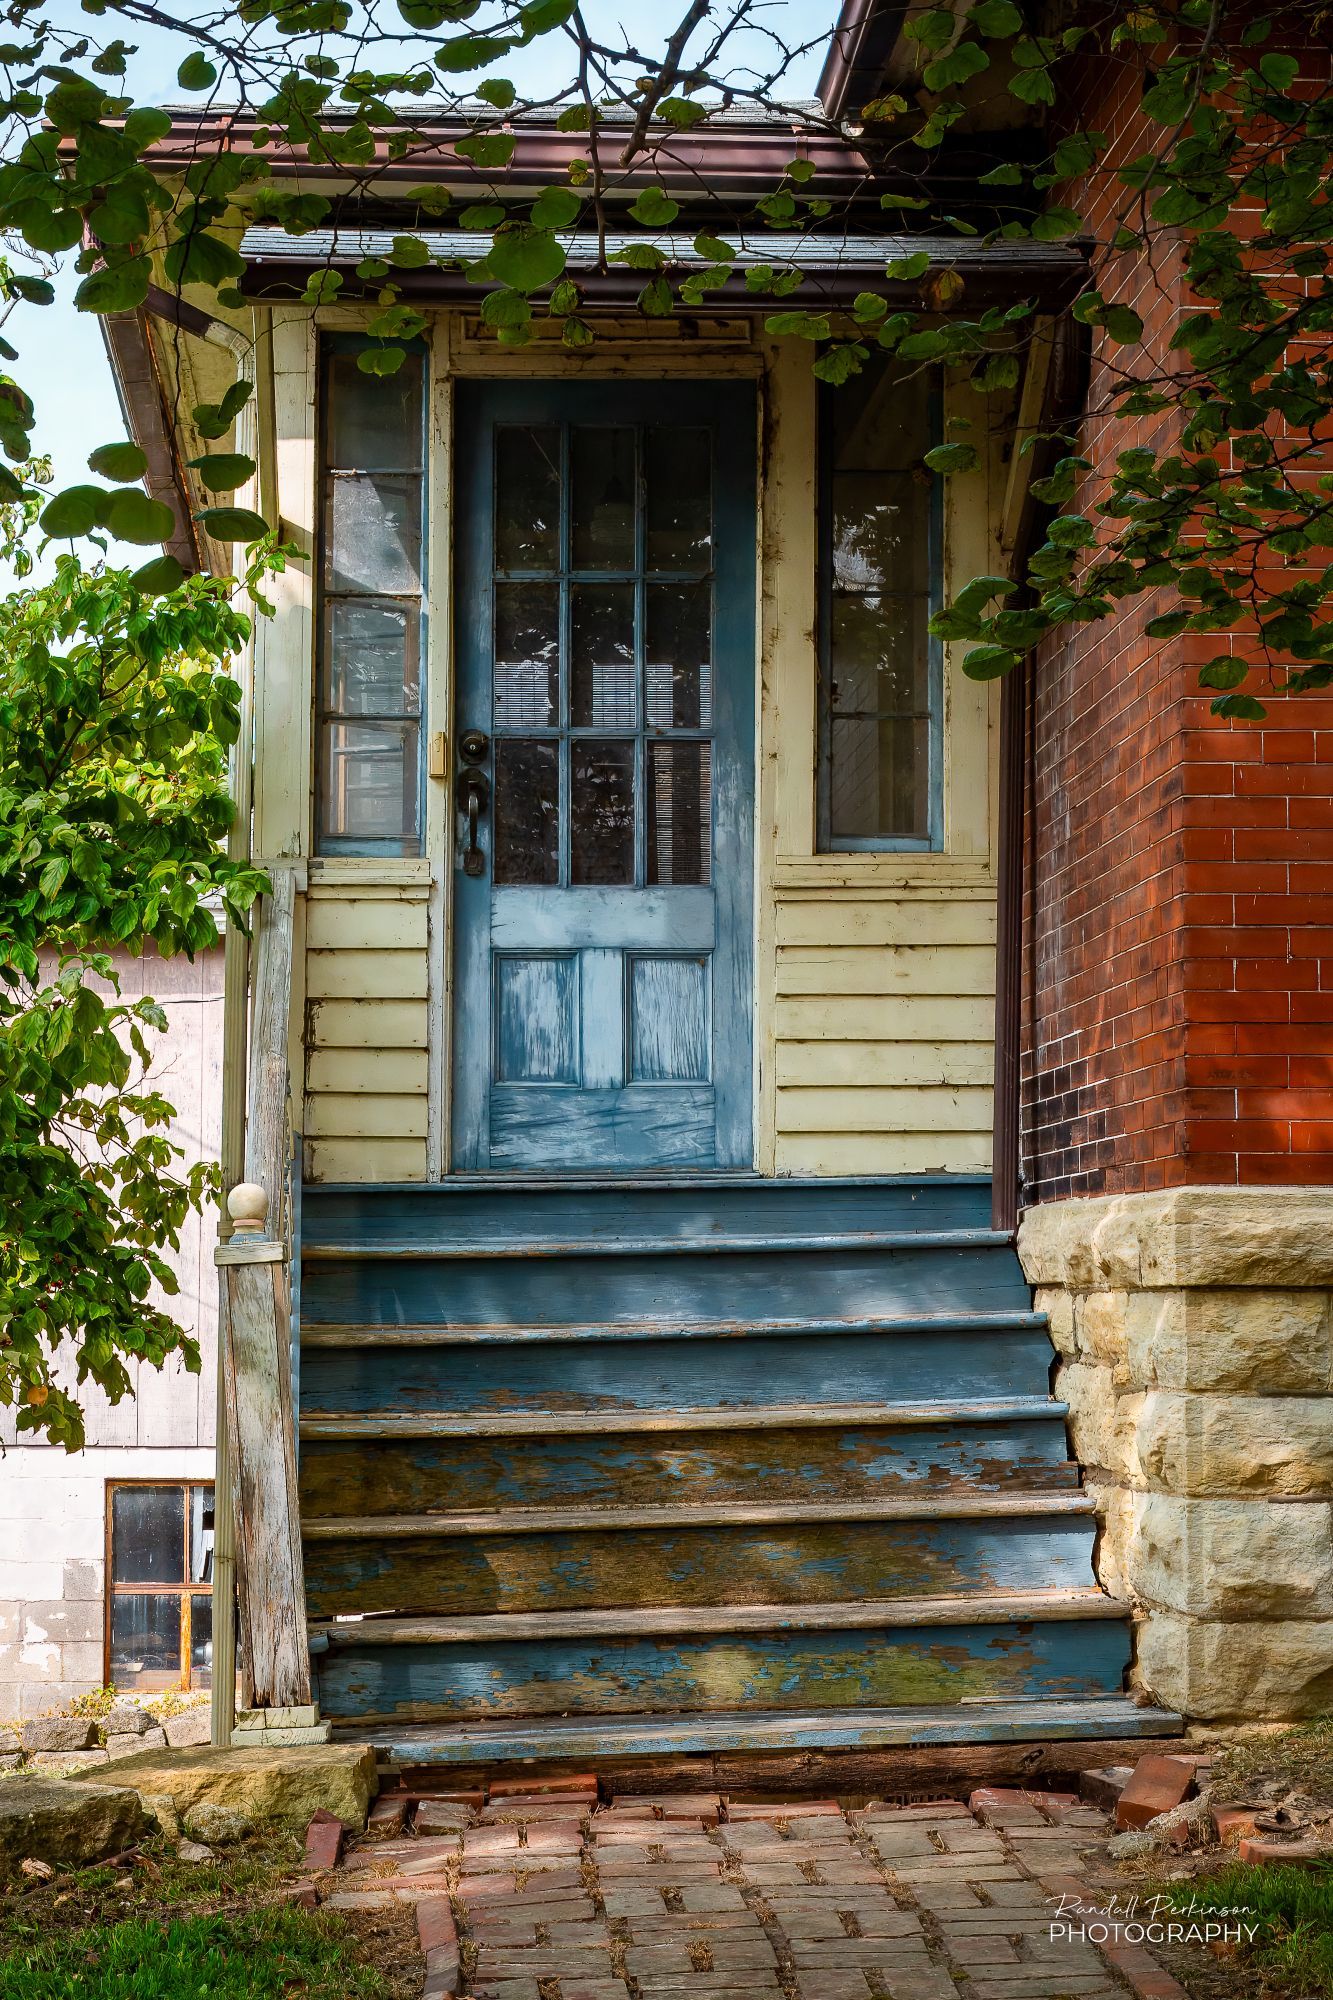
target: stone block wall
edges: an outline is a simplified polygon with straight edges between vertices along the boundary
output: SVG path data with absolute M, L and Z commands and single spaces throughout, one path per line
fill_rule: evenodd
M 18 1444 L 0 1454 L 0 1725 L 36 1715 L 104 1684 L 106 1485 L 109 1480 L 212 1480 L 214 1467 L 213 1448 L 90 1448 L 71 1456 L 61 1448 Z
M 1333 1189 L 1194 1188 L 1059 1202 L 1028 1211 L 1020 1229 L 1019 1252 L 1059 1351 L 1054 1392 L 1069 1402 L 1072 1444 L 1100 1510 L 1098 1572 L 1106 1588 L 1136 1608 L 1138 1683 L 1158 1700 L 1198 1719 L 1288 1720 L 1326 1711 L 1333 1702 Z

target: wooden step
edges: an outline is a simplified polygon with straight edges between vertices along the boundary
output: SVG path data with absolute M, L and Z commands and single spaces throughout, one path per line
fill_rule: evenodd
M 423 1721 L 469 1716 L 636 1715 L 756 1708 L 799 1712 L 1050 1697 L 1071 1699 L 1120 1693 L 1131 1650 L 1125 1610 L 1090 1586 L 1071 1590 L 829 1603 L 564 1611 L 466 1618 L 398 1617 L 338 1621 L 312 1630 L 322 1712 L 336 1719 Z
M 674 1236 L 663 1239 L 622 1235 L 600 1239 L 580 1235 L 566 1239 L 534 1235 L 507 1237 L 494 1243 L 481 1236 L 451 1237 L 447 1240 L 400 1238 L 387 1242 L 373 1237 L 326 1243 L 303 1239 L 302 1256 L 307 1263 L 335 1263 L 391 1255 L 418 1261 L 486 1258 L 655 1257 L 666 1255 L 720 1256 L 747 1253 L 781 1256 L 795 1252 L 896 1251 L 1007 1249 L 1012 1239 L 1004 1232 L 978 1230 L 840 1231 L 770 1234 Z
M 302 1347 L 329 1348 L 536 1344 L 566 1342 L 643 1342 L 659 1340 L 726 1340 L 814 1337 L 859 1333 L 886 1335 L 1003 1333 L 1047 1329 L 1047 1315 L 1025 1310 L 978 1312 L 971 1313 L 837 1319 L 808 1316 L 735 1321 L 671 1319 L 659 1315 L 631 1321 L 538 1324 L 429 1322 L 423 1324 L 307 1322 L 302 1327 Z
M 305 1586 L 311 1615 L 394 1614 L 486 1615 L 656 1609 L 673 1616 L 699 1608 L 795 1609 L 849 1601 L 917 1601 L 927 1595 L 971 1602 L 986 1592 L 1007 1595 L 1091 1586 L 1093 1533 L 1089 1496 L 1073 1493 L 1031 1496 L 1027 1507 L 971 1505 L 957 1510 L 945 1502 L 931 1508 L 806 1506 L 720 1509 L 535 1509 L 446 1520 L 362 1520 L 340 1535 L 340 1523 L 307 1523 L 305 1542 Z
M 1067 1741 L 1074 1743 L 1175 1736 L 1183 1729 L 1182 1719 L 1171 1711 L 1143 1706 L 1128 1696 L 1113 1694 L 1072 1699 L 1047 1698 L 836 1710 L 807 1713 L 752 1708 L 685 1715 L 598 1717 L 591 1721 L 575 1716 L 509 1720 L 467 1719 L 445 1723 L 375 1723 L 347 1725 L 346 1737 L 371 1743 L 388 1762 L 414 1767 L 480 1765 L 515 1761 L 590 1765 L 599 1759 L 668 1757 L 721 1752 L 790 1753 L 969 1743 Z
M 676 1429 L 684 1419 L 692 1431 L 853 1426 L 894 1429 L 922 1426 L 960 1427 L 1067 1418 L 1069 1405 L 1043 1396 L 990 1400 L 960 1400 L 888 1406 L 879 1403 L 771 1405 L 761 1409 L 714 1408 L 682 1403 L 672 1410 L 495 1413 L 483 1410 L 455 1414 L 374 1412 L 363 1416 L 304 1415 L 300 1425 L 302 1440 L 397 1440 L 415 1438 L 594 1436 L 610 1433 L 647 1434 Z
M 992 1518 L 1020 1518 L 1096 1514 L 1096 1500 L 1085 1491 L 1004 1494 L 962 1490 L 953 1494 L 830 1503 L 708 1506 L 580 1507 L 525 1507 L 470 1513 L 315 1518 L 302 1523 L 305 1539 L 455 1537 L 595 1531 L 610 1529 L 639 1530 L 796 1524 L 803 1522 L 886 1521 Z

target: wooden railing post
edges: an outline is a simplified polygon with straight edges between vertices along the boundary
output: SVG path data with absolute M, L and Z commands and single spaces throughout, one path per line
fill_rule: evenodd
M 227 1197 L 234 1233 L 218 1250 L 227 1417 L 230 1441 L 236 1532 L 238 1597 L 245 1670 L 252 1705 L 265 1710 L 310 1707 L 311 1691 L 288 1347 L 290 1307 L 285 1245 L 266 1235 L 269 1202 L 265 1188 L 243 1181 Z

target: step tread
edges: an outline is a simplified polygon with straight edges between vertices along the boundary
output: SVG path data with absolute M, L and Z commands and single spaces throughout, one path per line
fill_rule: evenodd
M 681 1405 L 675 1409 L 557 1412 L 433 1414 L 384 1412 L 364 1417 L 304 1412 L 299 1423 L 303 1441 L 377 1438 L 590 1435 L 686 1430 L 774 1429 L 848 1426 L 901 1429 L 914 1426 L 975 1425 L 1049 1419 L 1063 1423 L 1069 1414 L 1067 1402 L 1035 1397 L 998 1400 L 920 1402 L 888 1406 L 876 1403 L 767 1405 L 755 1409 Z
M 1001 1311 L 918 1316 L 911 1318 L 876 1317 L 836 1320 L 807 1317 L 747 1320 L 744 1324 L 718 1320 L 646 1320 L 529 1326 L 506 1324 L 351 1324 L 302 1320 L 302 1346 L 340 1347 L 531 1343 L 538 1344 L 577 1341 L 638 1341 L 687 1339 L 739 1339 L 778 1336 L 917 1333 L 1045 1331 L 1047 1315 L 1031 1311 Z
M 894 1495 L 871 1500 L 592 1507 L 527 1507 L 432 1514 L 303 1518 L 302 1531 L 306 1539 L 415 1538 L 429 1535 L 444 1538 L 525 1534 L 822 1523 L 1000 1517 L 1025 1518 L 1058 1515 L 1086 1516 L 1095 1513 L 1095 1497 L 1082 1491 L 1005 1493 L 963 1489 L 951 1494 Z
M 926 1626 L 959 1626 L 1078 1620 L 1126 1620 L 1130 1608 L 1090 1585 L 1066 1590 L 814 1603 L 809 1605 L 766 1605 L 594 1610 L 528 1613 L 497 1613 L 469 1619 L 428 1615 L 399 1615 L 310 1624 L 311 1636 L 321 1651 L 373 1646 L 485 1644 L 595 1637 L 623 1639 L 684 1632 L 726 1633 Z
M 308 1263 L 390 1258 L 429 1260 L 596 1256 L 713 1255 L 856 1249 L 890 1252 L 904 1250 L 1011 1248 L 1012 1240 L 1008 1233 L 984 1229 L 959 1229 L 857 1230 L 788 1234 L 775 1230 L 757 1233 L 684 1236 L 556 1237 L 535 1233 L 511 1237 L 462 1236 L 445 1242 L 404 1238 L 364 1238 L 335 1243 L 314 1241 L 307 1232 L 303 1237 L 302 1256 Z
M 656 1716 L 561 1717 L 506 1720 L 483 1718 L 446 1723 L 354 1723 L 337 1726 L 334 1740 L 368 1742 L 394 1763 L 416 1766 L 531 1760 L 578 1760 L 584 1764 L 613 1757 L 687 1755 L 720 1751 L 851 1750 L 884 1747 L 1057 1739 L 1091 1742 L 1181 1735 L 1184 1719 L 1170 1710 L 1143 1706 L 1121 1694 L 1072 1699 L 1055 1697 L 801 1714 L 753 1709 Z

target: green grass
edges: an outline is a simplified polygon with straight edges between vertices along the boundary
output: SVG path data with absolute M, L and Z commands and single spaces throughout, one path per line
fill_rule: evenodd
M 1323 1798 L 1333 1797 L 1333 1717 L 1323 1717 L 1279 1731 L 1265 1732 L 1221 1749 L 1216 1755 L 1211 1780 L 1217 1798 L 1247 1798 L 1256 1784 L 1270 1780 Z
M 1244 1950 L 1243 1964 L 1273 1979 L 1277 1990 L 1333 2000 L 1333 1866 L 1313 1868 L 1278 1864 L 1257 1866 L 1232 1866 L 1212 1875 L 1165 1886 L 1160 1893 L 1168 1906 L 1193 1913 L 1245 1909 L 1243 1922 L 1260 1926 L 1253 1944 Z
M 7 1953 L 0 1961 L 0 2000 L 271 2000 L 377 2000 L 389 1991 L 379 1973 L 359 1960 L 336 1919 L 287 1907 L 270 1907 L 239 1914 L 194 1914 L 158 1920 L 140 1917 L 50 1936 L 37 1933 L 21 1943 L 11 1926 Z

